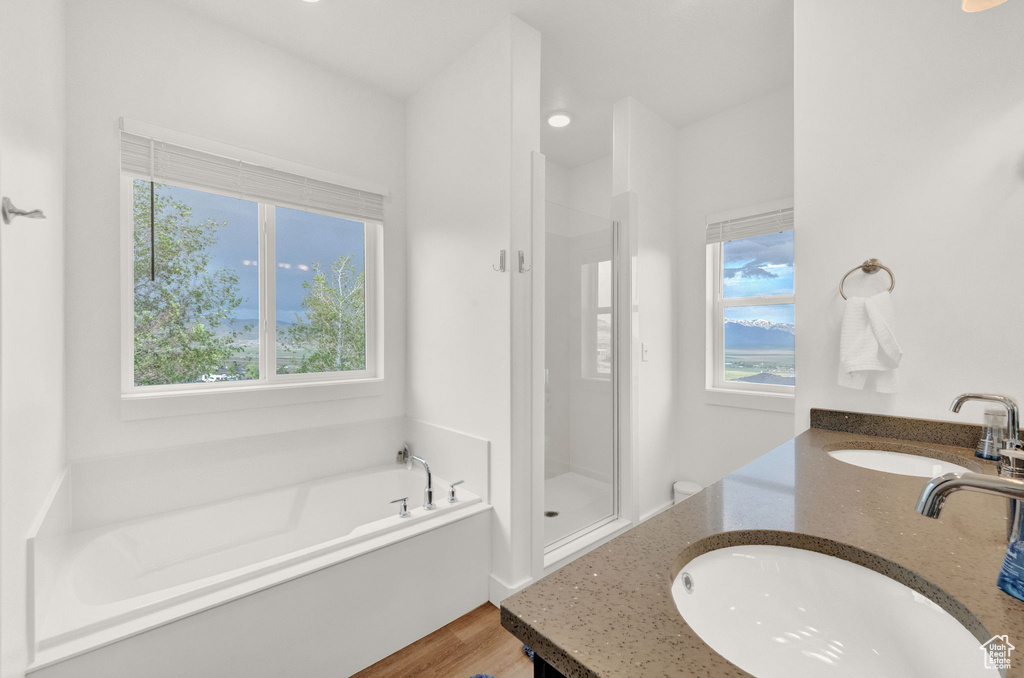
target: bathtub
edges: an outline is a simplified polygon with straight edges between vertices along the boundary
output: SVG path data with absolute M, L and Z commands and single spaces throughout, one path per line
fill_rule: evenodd
M 456 503 L 447 502 L 447 483 L 435 476 L 435 510 L 423 509 L 424 473 L 395 465 L 327 478 L 197 507 L 70 534 L 63 549 L 63 564 L 58 570 L 45 613 L 36 624 L 36 657 L 30 669 L 37 670 L 94 649 L 308 575 L 377 553 L 377 571 L 389 566 L 386 549 L 401 542 L 420 539 L 426 549 L 416 559 L 441 562 L 434 546 L 446 540 L 430 534 L 479 515 L 475 531 L 490 530 L 483 514 L 491 508 L 476 495 L 460 487 Z M 337 605 L 345 606 L 345 586 L 354 587 L 354 600 L 376 585 L 385 597 L 394 592 L 393 577 L 378 581 L 363 571 L 359 581 L 348 581 L 339 569 L 323 598 L 335 597 Z M 455 586 L 462 576 L 479 577 L 484 601 L 490 557 L 459 546 L 472 564 L 473 573 L 449 576 L 460 561 L 450 562 L 437 576 Z M 382 646 L 347 668 L 395 651 L 374 638 L 388 635 L 389 629 L 367 629 L 369 642 Z M 389 501 L 408 496 L 410 515 L 398 517 L 398 505 Z M 332 609 L 310 612 L 310 616 L 332 616 Z M 66 675 L 90 675 L 81 667 Z M 173 670 L 195 672 L 195 665 Z M 358 635 L 360 624 L 355 623 L 352 632 Z

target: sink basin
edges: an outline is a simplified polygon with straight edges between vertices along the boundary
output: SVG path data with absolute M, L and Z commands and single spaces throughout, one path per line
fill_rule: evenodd
M 698 556 L 685 565 L 672 584 L 672 596 L 685 621 L 708 645 L 732 663 L 759 678 L 828 678 L 878 676 L 944 676 L 992 678 L 997 672 L 985 670 L 979 641 L 957 620 L 926 597 L 884 575 L 842 559 L 797 548 L 769 545 L 728 546 Z
M 903 475 L 931 478 L 951 472 L 961 473 L 969 470 L 968 468 L 949 462 L 919 455 L 888 451 L 857 449 L 848 449 L 828 452 L 829 456 L 846 463 L 874 470 Z

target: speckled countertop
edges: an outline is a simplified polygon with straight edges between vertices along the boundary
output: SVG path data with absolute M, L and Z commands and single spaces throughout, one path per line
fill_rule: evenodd
M 826 452 L 839 449 L 887 449 L 942 458 L 994 475 L 994 464 L 986 463 L 979 469 L 970 449 L 812 428 L 694 496 L 643 523 L 505 600 L 501 612 L 502 624 L 568 678 L 725 677 L 749 675 L 707 646 L 685 623 L 673 603 L 670 584 L 686 562 L 704 552 L 736 543 L 772 543 L 807 548 L 851 559 L 896 578 L 927 595 L 960 620 L 981 642 L 996 634 L 1005 634 L 1021 648 L 1024 641 L 1024 603 L 1005 594 L 994 585 L 1005 553 L 1005 501 L 973 492 L 956 492 L 937 521 L 916 514 L 915 504 L 926 479 L 873 471 L 834 460 Z M 1024 676 L 1024 652 L 1014 657 L 1010 676 Z

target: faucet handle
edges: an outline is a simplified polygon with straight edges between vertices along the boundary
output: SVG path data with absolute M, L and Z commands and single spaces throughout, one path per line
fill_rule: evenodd
M 448 503 L 455 503 L 457 500 L 455 487 L 465 482 L 464 480 L 460 480 L 450 484 L 448 499 Z
M 404 497 L 390 501 L 392 504 L 400 502 L 399 517 L 405 517 L 411 514 L 409 513 L 407 502 L 409 497 Z

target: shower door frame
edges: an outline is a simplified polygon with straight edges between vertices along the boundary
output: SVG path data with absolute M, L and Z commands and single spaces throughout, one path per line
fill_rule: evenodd
M 619 309 L 619 296 L 621 284 L 620 275 L 621 270 L 619 233 L 621 228 L 620 222 L 608 220 L 611 226 L 611 266 L 612 270 L 611 309 L 611 371 L 610 378 L 612 414 L 611 449 L 611 472 L 610 476 L 611 510 L 610 514 L 551 542 L 543 544 L 545 556 L 596 530 L 620 519 L 619 484 L 619 423 L 618 419 L 619 405 L 618 398 L 620 377 L 619 372 L 619 338 L 616 329 L 621 319 L 621 313 Z M 595 219 L 606 220 L 593 214 Z M 562 206 L 569 210 L 578 211 L 566 206 Z
M 546 223 L 545 156 L 535 151 L 532 158 L 532 203 L 530 247 L 533 257 L 531 276 L 531 407 L 531 499 L 530 503 L 531 561 L 531 579 L 536 580 L 565 563 L 621 533 L 639 522 L 638 483 L 638 430 L 636 424 L 639 364 L 640 360 L 636 284 L 637 239 L 636 235 L 637 195 L 629 192 L 610 197 L 611 208 L 613 264 L 612 413 L 613 460 L 612 485 L 613 515 L 546 547 L 544 535 L 545 443 L 545 310 Z

